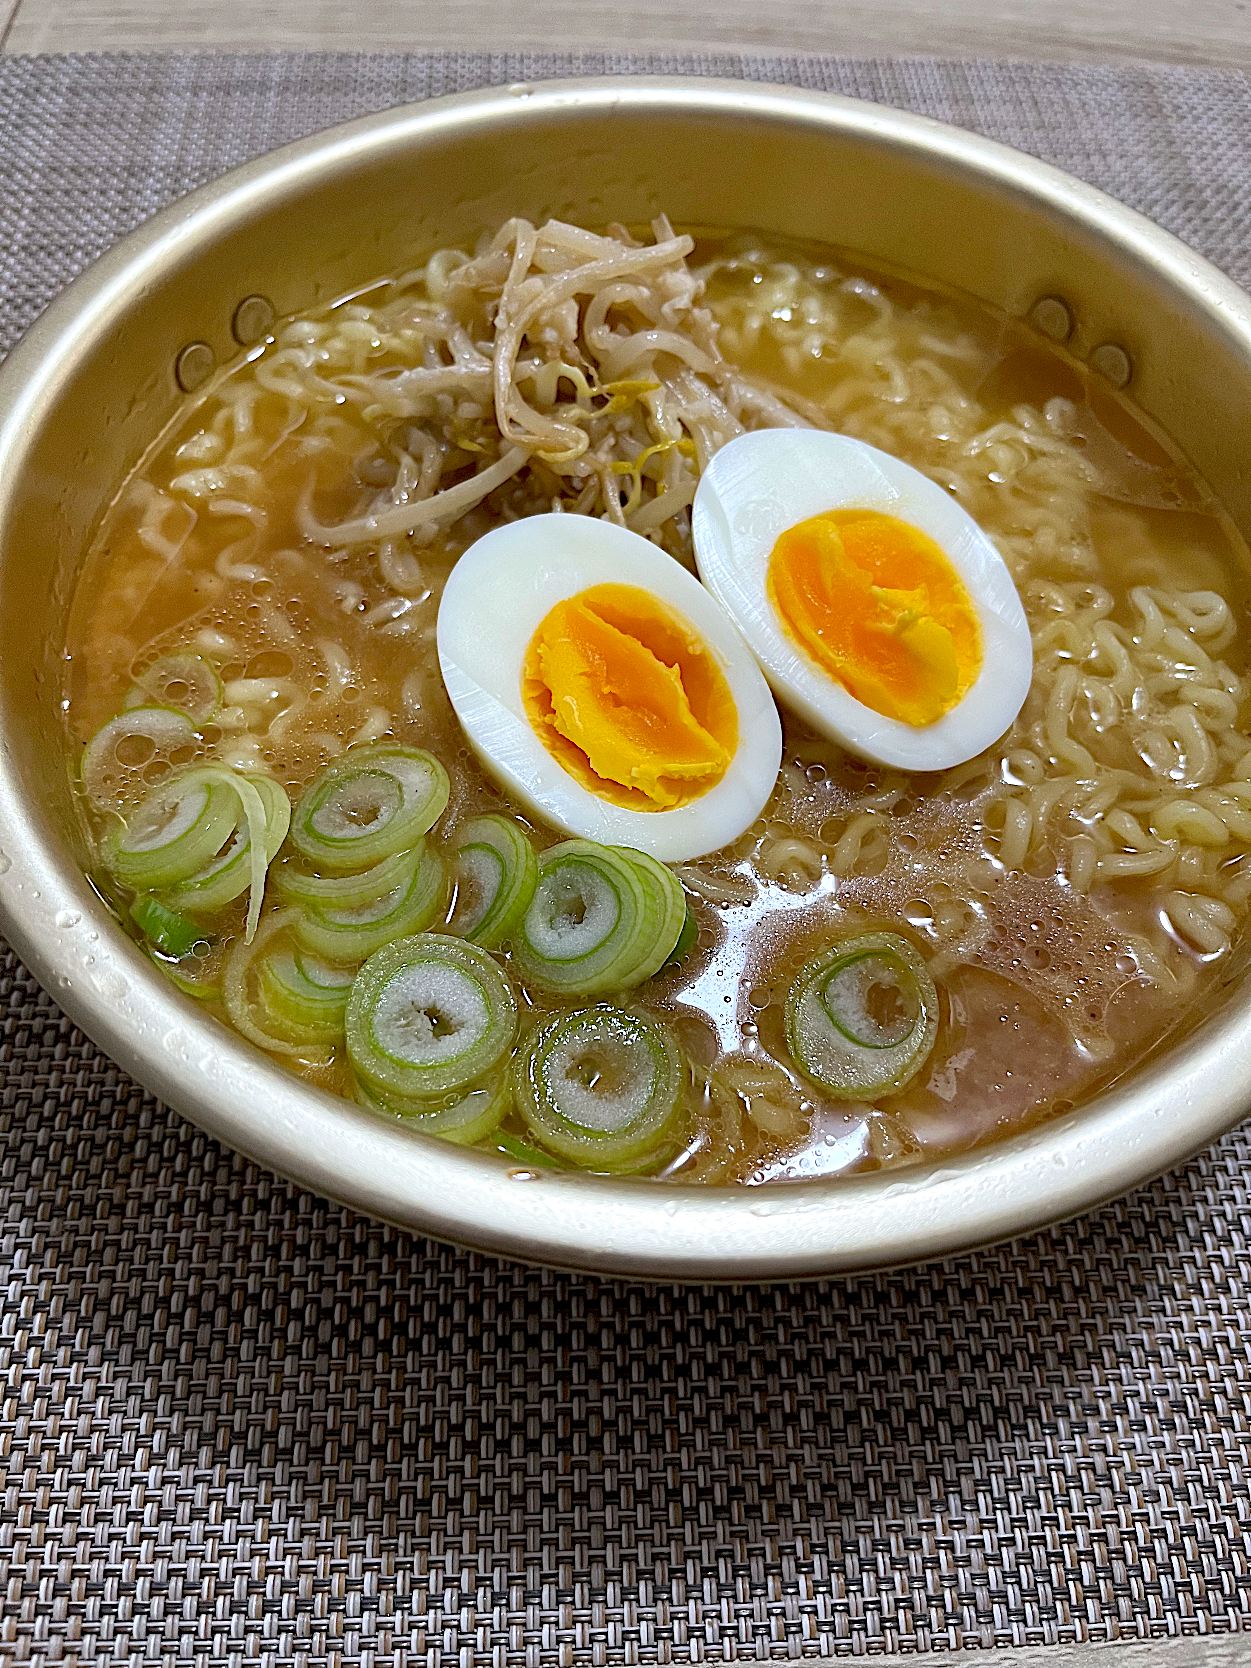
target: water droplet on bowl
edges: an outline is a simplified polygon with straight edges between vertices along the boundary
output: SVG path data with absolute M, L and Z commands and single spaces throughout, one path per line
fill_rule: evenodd
M 541 1179 L 539 1172 L 526 1169 L 513 1169 L 508 1172 L 509 1178 L 516 1181 L 536 1181 Z
M 77 925 L 81 919 L 81 915 L 73 911 L 63 910 L 58 912 L 54 918 L 54 924 L 61 929 L 69 929 Z
M 11 861 L 6 853 L 0 851 L 0 874 L 6 873 L 11 868 Z

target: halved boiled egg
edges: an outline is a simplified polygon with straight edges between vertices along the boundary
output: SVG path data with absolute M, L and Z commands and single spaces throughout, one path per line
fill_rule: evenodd
M 977 755 L 1009 729 L 1029 690 L 1033 668 L 1031 634 L 1018 594 L 1003 560 L 977 524 L 942 488 L 902 461 L 855 439 L 817 430 L 777 429 L 746 433 L 719 450 L 704 472 L 694 501 L 693 532 L 699 575 L 741 629 L 778 697 L 818 730 L 871 761 L 918 772 L 945 769 Z
M 756 662 L 719 604 L 678 562 L 641 536 L 599 519 L 550 513 L 520 520 L 487 533 L 460 557 L 445 586 L 438 615 L 437 644 L 444 684 L 469 741 L 487 772 L 532 812 L 570 834 L 640 849 L 665 862 L 705 855 L 732 842 L 756 819 L 775 786 L 781 755 L 781 725 L 772 696 Z

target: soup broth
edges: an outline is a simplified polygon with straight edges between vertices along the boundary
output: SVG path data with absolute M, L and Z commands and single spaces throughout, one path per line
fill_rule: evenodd
M 564 837 L 513 806 L 475 760 L 447 697 L 435 651 L 435 621 L 445 581 L 463 552 L 493 527 L 552 508 L 630 525 L 693 569 L 689 501 L 707 459 L 741 430 L 787 423 L 829 428 L 897 456 L 946 489 L 992 539 L 1016 583 L 1034 636 L 1034 679 L 1020 716 L 997 745 L 955 770 L 910 774 L 864 763 L 782 708 L 784 756 L 775 791 L 761 818 L 730 847 L 676 866 L 698 935 L 691 952 L 630 992 L 629 1008 L 658 1020 L 677 1045 L 683 1074 L 680 1134 L 650 1168 L 673 1179 L 736 1184 L 868 1170 L 966 1150 L 1082 1103 L 1195 1013 L 1242 929 L 1251 892 L 1251 745 L 1246 732 L 1246 550 L 1208 487 L 1133 405 L 1017 321 L 832 251 L 739 234 L 589 233 L 512 223 L 472 252 L 440 252 L 424 267 L 285 324 L 185 407 L 117 495 L 83 567 L 64 648 L 67 749 L 88 836 L 98 851 L 166 774 L 209 760 L 276 777 L 293 800 L 352 747 L 391 741 L 428 750 L 447 768 L 451 797 L 430 841 L 442 851 L 474 816 L 503 813 L 542 851 Z M 795 1066 L 784 1011 L 796 971 L 841 938 L 886 929 L 921 953 L 938 992 L 938 1037 L 923 1069 L 901 1089 L 861 1101 L 833 1097 Z M 173 739 L 122 733 L 86 792 L 79 775 L 83 746 L 129 705 L 188 705 L 175 662 L 190 654 L 221 678 L 220 706 Z M 528 366 L 499 405 L 499 342 L 535 280 L 602 256 L 605 241 L 633 255 L 635 270 L 535 311 L 511 348 Z M 249 901 L 242 895 L 205 926 L 202 943 L 182 961 L 152 952 L 224 1018 L 215 977 L 244 935 Z M 344 1047 L 333 1042 L 282 1054 L 290 1070 L 350 1097 L 356 1090 Z M 502 478 L 458 514 L 404 528 L 408 510 L 495 468 Z M 506 949 L 496 958 L 518 989 L 521 1034 L 578 1004 L 527 985 Z M 101 859 L 99 884 L 126 921 L 131 897 Z M 518 1153 L 534 1134 L 510 1109 L 499 1127 Z M 260 934 L 283 912 L 269 888 Z M 649 269 L 648 250 L 679 246 Z

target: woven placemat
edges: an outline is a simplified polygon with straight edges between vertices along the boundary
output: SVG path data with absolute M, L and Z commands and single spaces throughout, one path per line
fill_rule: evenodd
M 305 1194 L 252 1167 L 181 1121 L 101 1057 L 9 954 L 0 965 L 3 1309 L 0 1330 L 0 1657 L 42 1663 L 550 1665 L 914 1654 L 1214 1635 L 1207 1644 L 1112 1651 L 1107 1666 L 1251 1661 L 1251 1558 L 1249 1135 L 1239 1131 L 1178 1173 L 1084 1220 L 995 1251 L 913 1271 L 788 1289 L 656 1289 L 526 1270 L 418 1240 Z M 795 82 L 880 99 L 977 128 L 1066 166 L 1156 217 L 1244 280 L 1251 278 L 1251 85 L 1242 75 L 1208 71 L 750 57 L 284 56 L 0 58 L 0 347 L 8 346 L 62 282 L 162 203 L 250 155 L 349 115 L 480 83 L 609 70 L 690 70 Z

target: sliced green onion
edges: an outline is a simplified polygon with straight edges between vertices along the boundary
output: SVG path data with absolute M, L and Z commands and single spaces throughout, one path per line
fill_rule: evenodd
M 245 940 L 251 942 L 256 932 L 263 900 L 266 876 L 270 855 L 267 839 L 266 805 L 254 781 L 232 772 L 234 789 L 238 795 L 248 824 L 249 906 L 245 930 Z
M 349 992 L 358 970 L 334 965 L 297 948 L 294 954 L 296 969 L 303 980 L 320 990 L 345 990 Z
M 891 933 L 868 933 L 841 943 L 807 966 L 792 983 L 785 1009 L 786 1035 L 794 1061 L 803 1073 L 841 1099 L 870 1099 L 902 1089 L 917 1073 L 931 1052 L 937 1034 L 938 1002 L 934 984 L 923 958 L 906 939 Z
M 183 711 L 198 723 L 204 723 L 216 716 L 223 703 L 223 685 L 218 673 L 203 656 L 189 651 L 159 658 L 136 676 L 136 685 L 150 703 Z
M 460 1145 L 471 1145 L 489 1136 L 496 1130 L 511 1105 L 511 1088 L 506 1071 L 493 1082 L 471 1088 L 443 1102 L 412 1100 L 376 1093 L 358 1079 L 356 1083 L 357 1098 L 364 1106 L 400 1119 L 423 1134 L 433 1135 Z
M 371 902 L 357 907 L 306 907 L 295 930 L 298 942 L 304 947 L 332 961 L 357 963 L 394 940 L 424 931 L 441 916 L 446 905 L 447 879 L 444 862 L 432 848 L 425 846 L 409 880 Z
M 650 951 L 641 958 L 631 977 L 631 983 L 639 983 L 656 973 L 671 957 L 686 923 L 687 907 L 686 896 L 680 881 L 675 873 L 650 855 L 634 848 L 616 847 L 620 855 L 632 863 L 650 894 L 657 921 L 655 941 Z
M 496 949 L 514 933 L 532 899 L 538 875 L 538 860 L 529 838 L 514 820 L 498 815 L 487 815 L 473 819 L 464 829 L 456 849 L 458 882 L 461 890 L 453 928 L 460 936 L 485 948 Z
M 91 799 L 101 805 L 108 804 L 131 777 L 135 768 L 117 757 L 120 743 L 135 739 L 150 742 L 155 752 L 171 755 L 185 748 L 198 746 L 199 739 L 191 721 L 185 713 L 165 707 L 146 705 L 120 714 L 103 725 L 87 743 L 81 759 L 80 772 L 83 785 Z
M 535 1141 L 583 1168 L 624 1173 L 658 1164 L 674 1146 L 682 1112 L 683 1067 L 680 1052 L 667 1030 L 655 1020 L 635 1011 L 601 1005 L 561 1015 L 531 1032 L 514 1061 L 514 1091 L 517 1107 Z
M 666 969 L 681 965 L 692 951 L 698 941 L 698 922 L 693 912 L 688 905 L 680 933 L 674 946 L 663 965 Z
M 533 899 L 513 940 L 513 955 L 520 972 L 530 982 L 555 993 L 586 996 L 629 987 L 660 966 L 655 958 L 662 921 L 656 890 L 644 880 L 641 869 L 618 850 L 583 840 L 571 840 L 546 850 L 538 859 L 539 876 Z
M 893 1049 L 913 1034 L 921 1014 L 921 997 L 914 978 L 902 969 L 896 958 L 879 950 L 868 950 L 842 961 L 819 989 L 821 1005 L 842 1036 L 859 1047 L 877 1050 Z
M 258 990 L 268 1026 L 276 1034 L 294 1041 L 332 1042 L 343 1034 L 345 1009 L 356 971 L 337 967 L 284 947 L 272 951 L 257 967 Z
M 535 1168 L 560 1169 L 560 1163 L 553 1155 L 529 1144 L 505 1130 L 496 1130 L 491 1139 L 484 1144 L 486 1149 Z
M 167 956 L 178 958 L 188 955 L 197 943 L 202 942 L 204 934 L 197 924 L 148 894 L 140 894 L 131 904 L 130 915 L 148 939 Z
M 413 848 L 386 858 L 359 874 L 327 876 L 308 873 L 299 857 L 287 856 L 272 868 L 269 879 L 284 901 L 326 908 L 353 908 L 369 904 L 395 890 L 397 886 L 408 884 L 417 868 L 424 846 L 424 839 L 419 839 Z
M 130 816 L 123 831 L 102 842 L 105 863 L 119 880 L 137 890 L 156 890 L 187 880 L 214 858 L 233 831 L 240 803 L 228 770 L 219 766 L 197 767 L 160 784 Z
M 244 939 L 237 940 L 226 962 L 222 990 L 223 1003 L 235 1030 L 267 1052 L 323 1063 L 330 1055 L 324 1046 L 277 1036 L 258 1022 L 256 1001 L 252 992 L 253 974 L 263 953 L 282 935 L 294 927 L 300 914 L 296 909 L 276 911 L 266 919 L 250 944 Z
M 232 836 L 219 853 L 197 873 L 166 893 L 164 901 L 171 907 L 201 914 L 216 912 L 255 885 L 250 824 L 246 811 L 241 805 Z M 290 802 L 283 787 L 272 778 L 261 776 L 236 779 L 249 781 L 259 795 L 263 811 L 264 838 L 262 846 L 266 867 L 271 862 L 285 840 L 290 820 Z
M 326 768 L 303 794 L 295 810 L 291 831 L 291 843 L 316 865 L 334 871 L 358 871 L 390 855 L 412 848 L 442 814 L 448 800 L 449 784 L 444 767 L 428 752 L 381 742 L 353 748 Z
M 430 1101 L 460 1093 L 496 1067 L 514 1039 L 518 1008 L 507 979 L 492 958 L 478 947 L 447 935 L 422 933 L 391 944 L 375 953 L 357 975 L 345 1016 L 348 1053 L 359 1080 L 373 1095 Z
M 222 958 L 219 952 L 201 957 L 189 955 L 174 961 L 152 950 L 151 959 L 179 990 L 199 1001 L 220 1001 L 223 993 Z

